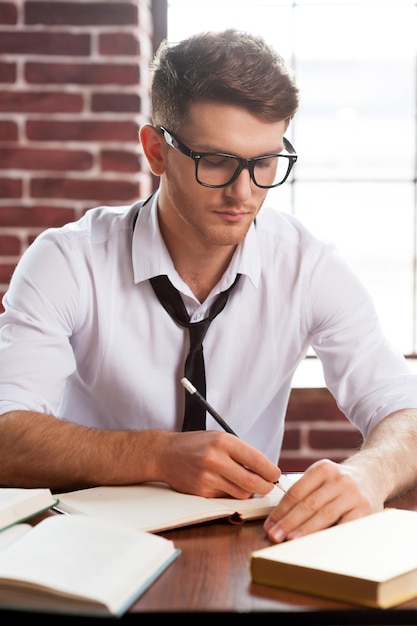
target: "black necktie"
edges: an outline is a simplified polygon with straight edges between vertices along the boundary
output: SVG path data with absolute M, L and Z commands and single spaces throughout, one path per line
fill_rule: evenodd
M 151 284 L 162 305 L 173 319 L 179 324 L 189 329 L 190 339 L 190 350 L 185 363 L 185 375 L 202 395 L 206 397 L 206 382 L 203 351 L 203 341 L 208 328 L 211 322 L 224 308 L 230 293 L 240 278 L 240 274 L 238 274 L 233 284 L 226 290 L 220 293 L 211 307 L 207 318 L 195 323 L 190 323 L 188 314 L 180 293 L 172 284 L 166 275 L 157 276 L 150 279 Z M 194 395 L 185 391 L 185 411 L 182 431 L 205 430 L 206 426 L 206 411 L 196 400 Z

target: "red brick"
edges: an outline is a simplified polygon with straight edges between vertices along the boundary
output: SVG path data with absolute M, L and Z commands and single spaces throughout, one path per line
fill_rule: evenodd
M 54 178 L 39 178 L 31 180 L 30 187 L 30 193 L 32 198 L 62 198 L 80 200 L 87 200 L 110 202 L 114 201 L 119 202 L 132 201 L 139 197 L 138 193 L 139 189 L 137 182 L 82 179 Z
M 27 82 L 37 84 L 112 84 L 126 85 L 138 84 L 139 80 L 139 70 L 137 64 L 100 64 L 94 63 L 84 64 L 52 63 L 28 62 L 25 67 L 25 77 Z
M 0 283 L 8 283 L 10 280 L 16 266 L 16 264 L 0 264 Z
M 78 56 L 85 56 L 90 54 L 91 50 L 91 38 L 89 34 L 73 34 L 65 32 L 53 33 L 42 32 L 6 31 L 0 31 L 0 54 L 16 54 L 20 55 L 33 54 L 55 55 Z
M 0 2 L 0 24 L 12 25 L 17 23 L 17 8 L 13 2 Z
M 283 444 L 282 449 L 285 450 L 295 450 L 300 447 L 301 439 L 301 434 L 299 429 L 286 428 L 284 436 Z
M 115 151 L 103 151 L 100 156 L 100 167 L 102 171 L 127 172 L 140 172 L 140 162 L 139 155 L 133 152 Z
M 320 420 L 343 421 L 347 419 L 344 415 L 338 408 L 335 400 L 328 390 L 324 388 L 310 389 L 299 389 L 297 388 L 292 390 L 288 407 L 287 416 L 287 421 L 303 421 Z
M 14 63 L 0 62 L 0 82 L 5 83 L 11 83 L 15 82 L 16 78 L 16 64 Z
M 11 235 L 0 235 L 0 255 L 5 255 L 9 256 L 14 255 L 20 255 L 21 251 L 20 240 L 18 237 Z
M 57 25 L 109 25 L 113 27 L 117 25 L 136 25 L 138 22 L 138 15 L 136 3 L 120 2 L 81 2 L 43 2 L 27 1 L 25 4 L 25 24 L 32 24 Z
M 29 121 L 26 126 L 27 137 L 32 140 L 45 141 L 94 141 L 98 142 L 113 141 L 137 141 L 139 125 L 131 121 L 108 121 L 104 120 L 92 121 L 79 121 Z
M 317 450 L 333 449 L 346 450 L 357 450 L 362 443 L 362 436 L 353 426 L 348 430 L 333 430 L 329 428 L 318 429 L 316 428 L 311 428 L 308 432 L 308 443 L 310 448 Z
M 141 98 L 136 94 L 128 94 L 124 93 L 120 94 L 110 93 L 105 94 L 101 93 L 99 94 L 93 94 L 91 104 L 92 111 L 97 112 L 125 112 L 138 113 L 141 109 Z
M 140 51 L 140 45 L 137 36 L 129 33 L 104 33 L 99 35 L 98 44 L 100 54 L 105 55 L 139 55 Z
M 11 121 L 0 121 L 0 141 L 16 141 L 18 138 L 18 129 L 16 123 Z
M 38 205 L 32 206 L 13 205 L 11 204 L 7 206 L 0 206 L 0 227 L 35 227 L 43 229 L 50 227 L 58 227 L 76 219 L 76 214 L 74 210 L 66 207 Z
M 0 148 L 0 168 L 40 170 L 44 169 L 57 170 L 86 170 L 91 168 L 93 164 L 93 158 L 91 154 L 86 151 L 66 150 L 45 150 L 26 148 L 19 148 Z
M 81 95 L 58 92 L 42 91 L 44 92 L 24 91 L 3 91 L 0 94 L 0 111 L 7 112 L 42 112 L 46 113 L 57 112 L 61 113 L 66 112 L 79 112 L 82 110 L 83 102 Z
M 278 465 L 282 472 L 303 472 L 317 459 L 313 458 L 308 459 L 300 458 L 295 455 L 290 458 L 280 458 L 278 464 Z
M 0 178 L 0 198 L 17 198 L 21 197 L 22 193 L 22 181 L 19 179 L 4 178 Z
M 339 463 L 346 459 L 348 455 L 338 455 L 330 456 L 320 455 L 316 456 L 312 455 L 304 456 L 299 456 L 295 453 L 288 456 L 284 454 L 280 457 L 278 464 L 280 468 L 283 472 L 300 472 L 304 471 L 315 462 L 324 458 L 327 458 L 337 463 Z

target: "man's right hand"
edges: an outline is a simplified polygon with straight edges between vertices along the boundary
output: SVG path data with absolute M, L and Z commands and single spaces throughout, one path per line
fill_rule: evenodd
M 281 475 L 280 469 L 262 453 L 234 435 L 216 431 L 194 431 L 183 433 L 168 433 L 165 441 L 158 453 L 161 470 L 162 479 L 178 491 L 211 498 L 216 497 L 233 497 L 239 499 L 247 499 L 255 494 L 266 495 Z

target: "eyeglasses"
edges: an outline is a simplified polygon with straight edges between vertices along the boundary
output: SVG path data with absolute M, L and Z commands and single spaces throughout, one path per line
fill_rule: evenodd
M 172 133 L 162 126 L 156 128 L 163 133 L 165 140 L 169 146 L 192 159 L 195 164 L 195 176 L 198 183 L 203 186 L 211 188 L 221 188 L 226 187 L 236 181 L 243 169 L 248 168 L 251 179 L 257 187 L 267 189 L 277 187 L 285 182 L 297 160 L 297 155 L 291 143 L 284 137 L 284 150 L 279 153 L 260 156 L 255 158 L 247 159 L 226 153 L 196 152 L 190 149 L 176 138 Z

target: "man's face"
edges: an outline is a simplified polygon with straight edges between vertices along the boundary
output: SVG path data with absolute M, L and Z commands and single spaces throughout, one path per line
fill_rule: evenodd
M 264 202 L 267 190 L 257 187 L 251 179 L 249 169 L 244 169 L 233 183 L 223 188 L 206 188 L 196 181 L 194 160 L 165 144 L 163 148 L 165 165 L 165 170 L 161 177 L 161 192 L 159 204 L 161 228 L 165 235 L 170 232 L 182 233 L 206 246 L 234 246 L 242 241 Z M 283 148 L 283 137 L 287 124 L 283 121 L 273 123 L 261 121 L 240 107 L 209 102 L 196 102 L 191 107 L 185 124 L 174 134 L 177 139 L 195 152 L 221 152 L 249 159 L 260 156 L 279 153 Z

